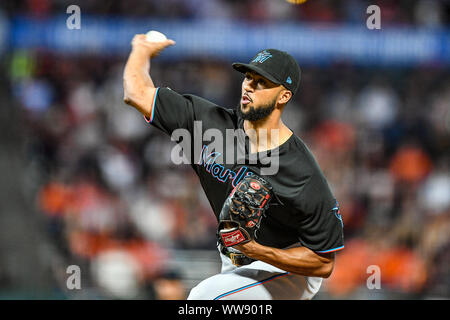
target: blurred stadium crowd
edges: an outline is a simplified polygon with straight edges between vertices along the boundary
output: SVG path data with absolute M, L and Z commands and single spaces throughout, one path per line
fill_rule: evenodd
M 89 273 L 92 287 L 108 287 L 110 291 L 97 293 L 99 297 L 163 299 L 184 298 L 186 293 L 181 284 L 179 270 L 167 269 L 171 250 L 215 250 L 216 220 L 190 166 L 176 166 L 169 160 L 173 145 L 169 138 L 148 125 L 137 111 L 125 106 L 122 100 L 122 73 L 126 57 L 103 57 L 98 55 L 62 56 L 43 51 L 13 51 L 6 54 L 6 65 L 10 88 L 23 120 L 22 126 L 26 133 L 27 181 L 36 187 L 35 207 L 44 218 L 43 226 L 66 261 L 85 266 Z M 356 298 L 366 286 L 369 265 L 376 265 L 381 269 L 381 298 L 401 297 L 405 298 L 450 297 L 450 135 L 450 74 L 448 66 L 431 65 L 403 68 L 360 67 L 342 61 L 326 67 L 304 66 L 299 92 L 286 109 L 283 120 L 313 151 L 340 203 L 345 229 L 345 249 L 337 255 L 337 263 L 332 277 L 326 280 L 319 298 Z M 197 19 L 216 17 L 267 20 L 295 20 L 315 22 L 353 22 L 354 6 L 365 6 L 365 1 L 313 1 L 307 6 L 295 9 L 272 1 L 183 1 L 134 1 L 87 1 L 80 4 L 85 11 L 94 14 L 118 14 Z M 229 108 L 235 107 L 239 100 L 241 75 L 232 70 L 229 61 L 194 59 L 187 61 L 152 63 L 151 74 L 156 86 L 168 86 L 181 93 L 193 93 Z M 430 26 L 448 25 L 448 3 L 440 1 L 382 1 L 382 13 L 396 23 Z M 68 1 L 39 1 L 8 2 L 3 9 L 8 14 L 52 15 Z M 111 288 L 108 273 L 122 275 Z
M 449 3 L 445 0 L 379 0 L 375 1 L 363 0 L 347 0 L 343 1 L 321 0 L 308 1 L 304 6 L 293 6 L 284 0 L 166 0 L 162 1 L 144 0 L 133 0 L 125 1 L 115 0 L 95 1 L 83 0 L 74 2 L 69 0 L 23 0 L 21 1 L 8 1 L 3 5 L 6 11 L 15 14 L 31 14 L 35 16 L 44 17 L 55 13 L 59 14 L 64 13 L 67 7 L 72 4 L 76 4 L 82 7 L 83 13 L 99 15 L 121 15 L 170 19 L 240 19 L 256 23 L 273 22 L 291 22 L 296 21 L 334 23 L 359 23 L 366 18 L 366 8 L 370 5 L 376 4 L 382 8 L 381 14 L 383 25 L 414 25 L 424 27 L 437 27 L 446 25 L 449 18 Z

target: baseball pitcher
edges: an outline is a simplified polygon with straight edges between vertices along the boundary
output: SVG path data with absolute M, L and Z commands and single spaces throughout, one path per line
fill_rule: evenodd
M 198 137 L 202 137 L 201 148 L 194 148 L 195 141 L 181 141 L 204 190 L 218 222 L 217 235 L 218 249 L 222 262 L 222 272 L 204 280 L 191 290 L 188 299 L 254 299 L 311 299 L 318 292 L 323 279 L 330 276 L 333 269 L 336 251 L 343 249 L 343 226 L 338 205 L 320 168 L 306 145 L 283 123 L 281 116 L 288 103 L 296 93 L 300 82 L 301 70 L 294 58 L 285 52 L 274 49 L 261 50 L 249 63 L 233 63 L 233 68 L 243 74 L 240 104 L 235 108 L 224 108 L 197 96 L 188 94 L 180 94 L 168 88 L 155 87 L 149 73 L 151 59 L 167 47 L 176 44 L 171 40 L 148 42 L 143 34 L 137 34 L 132 41 L 132 49 L 124 70 L 124 101 L 142 113 L 148 123 L 171 136 L 176 129 L 183 129 Z M 227 140 L 220 150 L 202 135 L 207 129 L 214 129 L 226 137 L 230 130 L 236 133 L 231 142 Z

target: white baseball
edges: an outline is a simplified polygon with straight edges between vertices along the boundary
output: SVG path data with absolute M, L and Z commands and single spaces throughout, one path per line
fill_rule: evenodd
M 153 30 L 152 30 L 146 33 L 146 40 L 150 42 L 162 42 L 166 40 L 167 40 L 167 38 L 163 33 Z

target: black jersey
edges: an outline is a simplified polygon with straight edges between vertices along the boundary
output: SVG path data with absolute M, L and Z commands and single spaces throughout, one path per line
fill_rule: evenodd
M 184 148 L 185 156 L 197 174 L 217 219 L 225 200 L 235 186 L 246 174 L 257 174 L 262 176 L 272 185 L 276 199 L 267 211 L 256 234 L 256 241 L 260 244 L 278 248 L 284 248 L 298 243 L 316 252 L 332 252 L 343 248 L 343 226 L 338 203 L 334 197 L 324 176 L 312 154 L 302 140 L 294 134 L 285 142 L 278 147 L 263 154 L 251 154 L 244 137 L 244 152 L 240 153 L 237 149 L 222 148 L 219 153 L 218 148 L 212 148 L 212 142 L 218 143 L 217 138 L 212 139 L 210 134 L 221 133 L 225 138 L 230 130 L 243 131 L 244 120 L 238 116 L 236 110 L 224 108 L 194 95 L 181 95 L 168 88 L 158 88 L 152 102 L 153 107 L 151 116 L 147 121 L 170 136 Z M 277 158 L 277 173 L 264 175 L 264 168 L 268 168 L 267 157 Z M 228 157 L 229 150 L 233 150 L 233 157 Z M 191 134 L 186 136 L 183 132 Z

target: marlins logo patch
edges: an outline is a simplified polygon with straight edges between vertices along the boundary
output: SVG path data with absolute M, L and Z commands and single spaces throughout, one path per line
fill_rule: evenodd
M 257 56 L 250 62 L 257 63 L 262 63 L 266 61 L 268 59 L 272 57 L 272 54 L 269 52 L 265 50 L 257 54 Z
M 340 220 L 342 228 L 343 226 L 343 222 L 342 217 L 340 213 L 340 209 L 338 201 L 336 199 L 335 206 L 332 210 L 334 213 L 337 219 Z

